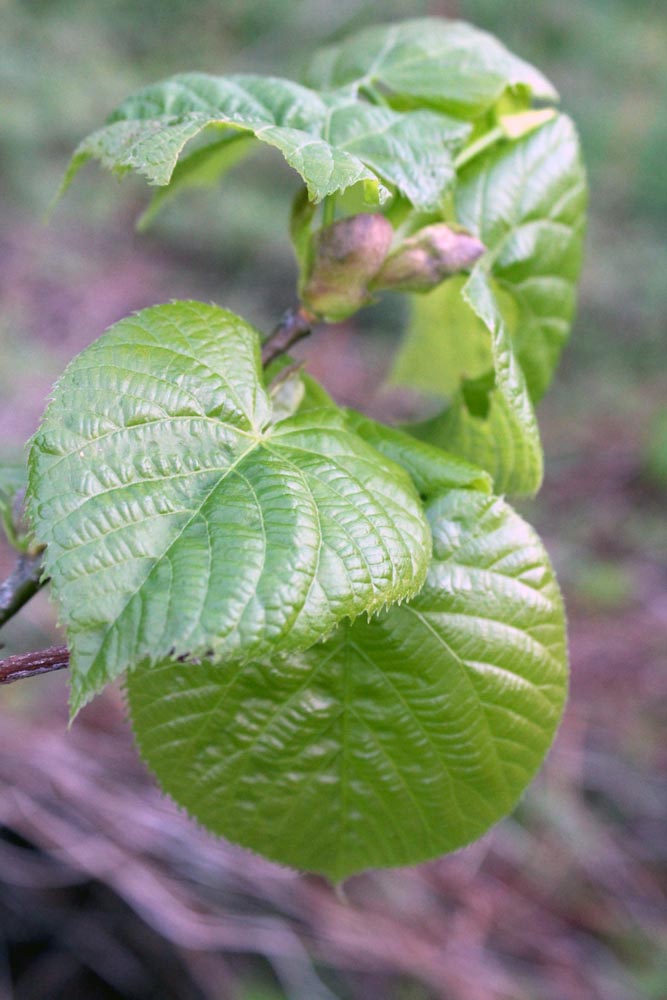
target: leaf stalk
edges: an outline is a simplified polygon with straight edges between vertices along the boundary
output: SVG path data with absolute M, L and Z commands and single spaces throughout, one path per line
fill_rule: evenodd
M 455 159 L 454 164 L 457 171 L 461 168 L 497 142 L 507 137 L 505 132 L 501 126 L 497 126 L 485 134 L 479 139 L 463 149 Z

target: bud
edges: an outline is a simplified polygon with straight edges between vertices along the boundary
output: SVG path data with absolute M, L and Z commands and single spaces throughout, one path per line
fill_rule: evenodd
M 391 244 L 393 233 L 392 225 L 383 215 L 362 213 L 338 221 L 318 231 L 313 238 L 312 266 L 300 299 L 310 311 L 330 322 L 337 322 L 345 319 L 373 300 L 368 287 L 382 266 Z
M 484 252 L 486 248 L 477 238 L 464 231 L 457 231 L 441 222 L 423 228 L 403 242 L 387 259 L 372 283 L 372 289 L 388 289 L 400 291 L 421 292 L 429 291 L 449 276 L 472 266 Z

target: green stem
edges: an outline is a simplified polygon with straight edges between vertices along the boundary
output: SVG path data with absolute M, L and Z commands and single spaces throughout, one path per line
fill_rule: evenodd
M 454 163 L 457 170 L 461 168 L 488 148 L 500 140 L 505 138 L 505 134 L 501 126 L 497 126 L 463 149 L 459 155 L 455 159 Z
M 367 81 L 359 85 L 358 92 L 367 97 L 370 102 L 382 107 L 388 107 L 390 106 L 384 94 L 370 81 Z
M 323 227 L 331 225 L 335 219 L 335 195 L 331 195 L 324 198 L 323 209 Z

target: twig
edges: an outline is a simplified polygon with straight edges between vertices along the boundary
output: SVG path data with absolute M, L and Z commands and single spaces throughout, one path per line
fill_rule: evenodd
M 19 558 L 14 569 L 8 578 L 0 584 L 0 627 L 15 614 L 36 594 L 45 581 L 41 580 L 42 572 L 42 558 L 41 551 L 23 554 Z
M 12 656 L 0 662 L 0 685 L 14 682 L 18 680 L 37 675 L 67 668 L 69 664 L 69 652 L 66 646 L 58 646 L 39 651 Z
M 288 309 L 274 330 L 262 345 L 262 363 L 265 368 L 279 356 L 287 352 L 294 343 L 310 334 L 312 326 L 316 318 L 302 306 Z

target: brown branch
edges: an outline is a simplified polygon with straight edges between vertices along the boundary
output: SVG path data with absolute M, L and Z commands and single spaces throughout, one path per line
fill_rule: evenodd
M 0 662 L 0 685 L 45 673 L 68 668 L 69 662 L 69 652 L 66 646 L 58 646 L 35 652 L 11 656 Z
M 274 330 L 262 345 L 262 363 L 265 368 L 279 356 L 287 352 L 294 343 L 310 334 L 312 326 L 317 318 L 302 306 L 288 309 Z

